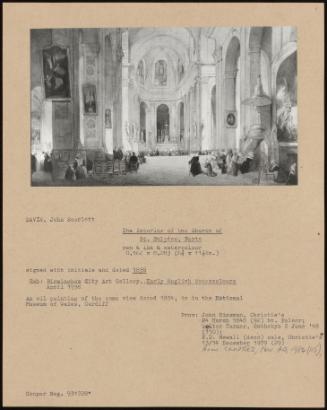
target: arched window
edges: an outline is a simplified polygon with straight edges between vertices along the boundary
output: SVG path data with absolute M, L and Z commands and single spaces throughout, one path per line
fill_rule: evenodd
M 167 64 L 165 60 L 158 60 L 155 64 L 155 74 L 154 78 L 155 82 L 156 85 L 165 86 L 167 85 Z

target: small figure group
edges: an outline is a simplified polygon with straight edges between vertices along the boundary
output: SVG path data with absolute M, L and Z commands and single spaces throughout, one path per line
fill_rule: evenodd
M 73 165 L 69 164 L 68 165 L 65 172 L 65 179 L 69 181 L 85 179 L 87 176 L 87 169 L 85 165 L 85 161 L 83 159 L 82 164 L 80 160 L 80 159 L 76 157 L 73 163 Z
M 243 174 L 249 172 L 251 168 L 254 158 L 254 152 L 249 152 L 246 154 L 242 154 L 235 150 L 230 149 L 226 152 L 224 149 L 216 151 L 210 154 L 206 152 L 207 156 L 204 164 L 204 168 L 206 168 L 206 172 L 202 171 L 200 160 L 200 152 L 192 157 L 189 162 L 190 168 L 190 173 L 194 176 L 204 173 L 210 177 L 214 177 L 220 174 L 227 174 L 237 176 L 239 172 Z

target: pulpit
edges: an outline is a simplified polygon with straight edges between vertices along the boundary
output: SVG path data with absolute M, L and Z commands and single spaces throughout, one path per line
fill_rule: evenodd
M 255 87 L 253 96 L 243 101 L 242 104 L 252 106 L 256 114 L 254 122 L 250 127 L 244 144 L 242 148 L 243 154 L 246 155 L 253 152 L 255 162 L 259 162 L 260 158 L 258 158 L 258 148 L 260 144 L 264 139 L 266 134 L 270 129 L 271 119 L 271 101 L 270 97 L 265 94 L 263 90 L 260 74 L 257 78 L 257 83 Z

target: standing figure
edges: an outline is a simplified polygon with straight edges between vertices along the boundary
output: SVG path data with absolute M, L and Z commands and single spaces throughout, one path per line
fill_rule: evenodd
M 118 147 L 118 150 L 115 152 L 116 158 L 115 157 L 114 160 L 116 159 L 118 162 L 119 175 L 121 172 L 121 161 L 123 160 L 124 156 L 123 152 L 121 148 L 122 147 Z
M 37 164 L 37 160 L 35 155 L 33 153 L 31 156 L 31 169 L 32 175 L 35 171 L 36 173 Z

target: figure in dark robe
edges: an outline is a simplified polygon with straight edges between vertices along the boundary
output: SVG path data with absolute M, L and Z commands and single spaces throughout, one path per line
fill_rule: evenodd
M 74 171 L 71 166 L 70 164 L 69 164 L 65 172 L 65 179 L 71 181 L 74 179 L 74 175 L 75 175 Z
M 194 176 L 195 176 L 202 173 L 202 170 L 199 158 L 199 154 L 194 156 L 193 156 L 189 162 L 190 166 L 190 173 Z
M 86 165 L 87 172 L 89 172 L 93 170 L 93 165 L 94 165 L 92 160 L 89 158 L 87 158 Z
M 138 172 L 137 171 L 139 167 L 139 162 L 138 158 L 135 154 L 134 151 L 129 159 L 129 170 Z
M 124 156 L 122 149 L 119 146 L 118 149 L 113 151 L 114 157 L 114 165 L 116 160 L 117 162 L 118 160 L 118 170 L 120 174 L 121 172 L 121 161 L 123 160 Z
M 290 157 L 290 162 L 289 171 L 286 183 L 286 185 L 297 185 L 298 181 L 297 168 L 297 156 L 294 154 L 288 154 L 288 157 Z
M 241 173 L 244 174 L 244 173 L 248 173 L 250 171 L 250 167 L 252 160 L 250 158 L 246 158 L 242 163 L 239 168 Z
M 44 171 L 50 173 L 52 172 L 52 162 L 51 158 L 48 153 L 45 153 L 44 160 Z
M 35 155 L 33 153 L 31 156 L 31 167 L 32 175 L 35 171 L 36 173 L 37 164 L 37 160 Z
M 238 174 L 241 161 L 240 155 L 239 155 L 237 151 L 234 151 L 231 160 L 231 173 L 233 176 L 237 176 Z
M 76 169 L 75 170 L 75 174 L 76 180 L 78 180 L 86 178 L 87 174 L 86 176 L 86 168 L 85 168 L 81 165 L 77 165 Z

